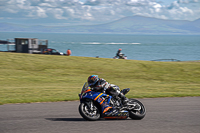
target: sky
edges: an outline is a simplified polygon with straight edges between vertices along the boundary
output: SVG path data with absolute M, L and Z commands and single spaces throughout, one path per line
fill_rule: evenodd
M 152 17 L 161 19 L 178 20 L 186 20 L 193 21 L 200 18 L 200 0 L 0 0 L 0 22 L 13 23 L 31 25 L 53 25 L 59 26 L 67 25 L 65 26 L 76 25 L 88 25 L 101 24 L 110 22 L 129 16 L 139 15 L 147 17 Z

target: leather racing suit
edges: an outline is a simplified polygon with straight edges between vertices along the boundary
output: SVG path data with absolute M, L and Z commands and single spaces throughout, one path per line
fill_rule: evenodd
M 119 97 L 121 98 L 123 104 L 127 102 L 127 98 L 121 93 L 119 87 L 115 85 L 109 83 L 105 80 L 103 78 L 99 78 L 99 79 L 95 84 L 90 86 L 91 87 L 93 91 L 105 93 L 114 97 L 118 96 Z

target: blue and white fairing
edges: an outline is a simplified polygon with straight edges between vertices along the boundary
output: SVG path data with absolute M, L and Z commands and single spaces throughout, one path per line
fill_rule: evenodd
M 107 109 L 107 111 L 111 108 L 113 107 L 109 106 L 109 103 L 112 97 L 112 96 L 102 93 L 98 92 L 91 91 L 91 89 L 89 89 L 89 86 L 91 86 L 86 83 L 88 82 L 86 82 L 83 87 L 82 90 L 81 94 L 80 95 L 80 100 L 81 102 L 85 100 L 83 99 L 90 99 L 94 101 L 96 101 L 101 105 L 102 113 L 105 113 L 106 111 Z
M 98 92 L 95 92 L 90 89 L 89 90 L 90 86 L 90 84 L 89 86 L 87 82 L 86 82 L 83 87 L 81 93 L 80 95 L 79 93 L 80 101 L 80 102 L 84 102 L 85 99 L 92 99 L 90 100 L 98 102 L 101 107 L 102 112 L 101 113 L 103 117 L 104 115 L 104 118 L 117 118 L 126 119 L 128 116 L 128 111 L 122 111 L 120 112 L 115 109 L 115 108 L 110 106 L 109 104 L 111 100 L 112 96 L 102 93 Z

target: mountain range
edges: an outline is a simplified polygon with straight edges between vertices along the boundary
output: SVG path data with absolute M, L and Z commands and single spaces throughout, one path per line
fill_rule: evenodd
M 191 34 L 195 34 L 200 35 L 200 19 L 194 20 L 196 21 L 178 20 L 167 20 L 154 18 L 139 16 L 131 16 L 129 17 L 125 17 L 123 18 L 109 23 L 96 25 L 88 25 L 66 26 L 54 26 L 32 25 L 26 25 L 11 23 L 0 23 L 0 32 L 48 32 L 57 33 L 55 32 L 62 33 L 97 33 L 124 34 L 187 34 L 185 35 Z

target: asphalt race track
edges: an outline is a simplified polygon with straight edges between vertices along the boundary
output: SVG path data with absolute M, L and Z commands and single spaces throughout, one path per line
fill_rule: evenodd
M 129 119 L 125 120 L 106 120 L 102 119 L 98 121 L 93 122 L 84 120 L 79 114 L 78 109 L 79 103 L 78 101 L 70 102 L 41 103 L 21 104 L 12 104 L 0 105 L 0 133 L 104 133 L 168 133 L 200 133 L 200 97 L 185 97 L 181 98 L 156 98 L 138 99 L 143 102 L 147 110 L 147 113 L 145 118 L 141 120 L 133 120 Z

